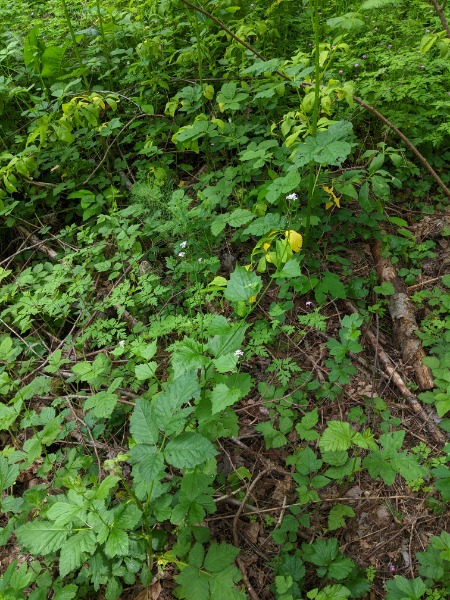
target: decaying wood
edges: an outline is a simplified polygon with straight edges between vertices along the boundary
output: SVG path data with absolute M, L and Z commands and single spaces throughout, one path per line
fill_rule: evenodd
M 402 395 L 406 402 L 417 416 L 426 426 L 434 442 L 440 445 L 445 445 L 448 441 L 443 433 L 438 426 L 425 411 L 416 396 L 411 392 L 391 361 L 387 353 L 381 347 L 376 335 L 368 327 L 364 333 L 365 337 L 375 351 L 380 362 L 383 366 L 385 371 Z M 348 301 L 344 304 L 353 312 L 358 312 L 355 306 Z
M 433 214 L 424 216 L 420 221 L 409 226 L 408 228 L 414 235 L 419 242 L 424 239 L 436 238 L 441 235 L 446 228 L 450 228 L 450 210 L 445 211 L 447 212 Z
M 415 332 L 419 329 L 415 316 L 414 306 L 409 297 L 403 280 L 399 277 L 395 268 L 389 260 L 382 257 L 381 240 L 376 240 L 372 249 L 378 276 L 381 282 L 390 282 L 394 288 L 394 294 L 390 297 L 389 306 L 395 337 L 398 341 L 404 362 L 414 368 L 417 385 L 422 391 L 432 389 L 434 385 L 431 369 L 422 363 L 425 354 L 420 341 Z

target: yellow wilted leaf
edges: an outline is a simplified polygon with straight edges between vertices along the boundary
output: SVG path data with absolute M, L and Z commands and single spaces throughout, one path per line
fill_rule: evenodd
M 270 242 L 263 244 L 263 249 L 266 251 L 270 248 L 271 244 Z
M 324 185 L 323 188 L 326 193 L 330 194 L 330 201 L 332 197 L 333 201 L 326 202 L 326 210 L 328 210 L 333 206 L 333 202 L 339 209 L 340 207 L 340 198 L 335 195 L 333 187 L 328 187 Z
M 253 296 L 249 298 L 249 302 L 251 303 L 255 303 L 257 299 L 257 297 L 255 296 Z
M 286 230 L 285 235 L 288 241 L 289 245 L 293 252 L 297 252 L 300 251 L 301 247 L 302 247 L 303 241 L 302 235 L 297 232 L 293 230 Z

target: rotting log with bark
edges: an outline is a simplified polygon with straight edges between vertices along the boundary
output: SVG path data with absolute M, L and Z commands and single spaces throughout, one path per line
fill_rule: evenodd
M 392 319 L 394 335 L 398 342 L 402 355 L 404 363 L 414 368 L 417 385 L 422 391 L 432 389 L 434 385 L 431 369 L 422 363 L 425 355 L 421 342 L 416 333 L 419 328 L 415 316 L 414 306 L 408 295 L 406 287 L 403 281 L 398 275 L 395 266 L 387 259 L 382 257 L 382 246 L 380 240 L 376 240 L 372 247 L 372 251 L 378 276 L 381 283 L 387 282 L 393 285 L 394 292 L 389 301 L 389 311 Z

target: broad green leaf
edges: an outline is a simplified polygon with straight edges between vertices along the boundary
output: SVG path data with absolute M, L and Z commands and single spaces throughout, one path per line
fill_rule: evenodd
M 382 10 L 390 6 L 399 4 L 401 0 L 365 0 L 361 6 L 361 10 Z
M 130 432 L 136 442 L 147 444 L 156 444 L 158 439 L 159 434 L 155 419 L 154 411 L 151 401 L 141 398 L 136 401 L 136 403 L 130 421 Z
M 176 590 L 182 590 L 183 596 L 186 600 L 211 600 L 210 589 L 210 582 L 211 576 L 195 567 L 189 565 L 183 569 L 179 575 L 174 578 L 180 587 Z
M 349 506 L 341 504 L 337 504 L 332 507 L 328 516 L 328 530 L 335 530 L 345 526 L 346 524 L 345 517 L 354 517 L 355 515 L 353 509 Z
M 286 220 L 284 216 L 277 213 L 267 213 L 264 217 L 260 217 L 255 220 L 245 229 L 243 233 L 249 235 L 262 236 L 268 233 L 273 230 L 284 230 L 286 225 Z
M 62 547 L 59 562 L 59 569 L 61 577 L 64 577 L 77 569 L 81 566 L 85 558 L 85 553 L 92 555 L 96 548 L 95 532 L 89 530 L 81 530 L 67 540 Z
M 346 292 L 345 287 L 336 274 L 329 272 L 325 272 L 314 290 L 316 300 L 319 304 L 323 304 L 328 294 L 333 299 L 346 299 Z
M 152 378 L 155 374 L 158 364 L 154 361 L 144 364 L 139 364 L 135 366 L 135 375 L 137 380 L 142 381 Z
M 210 364 L 210 358 L 205 355 L 203 344 L 197 341 L 187 337 L 186 337 L 180 342 L 178 342 L 172 346 L 173 351 L 172 356 L 172 363 L 174 371 L 174 377 L 177 378 L 181 376 L 185 372 L 203 368 Z
M 8 462 L 4 456 L 0 455 L 0 493 L 10 487 L 14 484 L 18 476 L 19 472 L 19 468 L 18 464 L 8 465 Z
M 161 473 L 163 471 L 164 465 L 163 457 L 158 447 L 146 444 L 139 444 L 130 449 L 130 455 L 132 464 L 136 464 L 143 480 L 150 482 L 154 481 Z
M 255 218 L 255 215 L 251 211 L 244 209 L 239 208 L 234 210 L 231 214 L 226 215 L 226 221 L 229 226 L 236 228 L 246 224 Z
M 224 294 L 225 298 L 231 302 L 238 302 L 243 301 L 247 302 L 256 297 L 262 287 L 262 279 L 254 273 L 248 271 L 244 268 L 240 266 L 237 266 L 234 272 L 230 276 Z
M 261 75 L 264 73 L 272 73 L 279 69 L 283 62 L 281 59 L 274 58 L 270 60 L 266 61 L 259 59 L 255 61 L 253 65 L 245 68 L 242 72 L 243 75 L 249 75 L 251 74 L 257 76 Z
M 420 600 L 424 595 L 427 589 L 427 587 L 421 578 L 409 580 L 402 576 L 395 576 L 393 580 L 386 582 L 387 593 L 386 600 Z
M 47 513 L 47 517 L 54 522 L 56 526 L 63 527 L 74 520 L 77 516 L 81 516 L 85 515 L 85 509 L 75 504 L 64 502 L 57 502 L 52 505 Z
M 239 358 L 235 353 L 232 352 L 227 354 L 222 355 L 212 361 L 216 369 L 220 373 L 226 373 L 230 372 L 235 371 Z
M 350 590 L 346 587 L 342 585 L 338 584 L 333 584 L 335 585 L 326 586 L 317 593 L 319 594 L 313 596 L 308 593 L 307 596 L 309 598 L 314 598 L 314 600 L 346 600 L 352 596 Z
M 230 388 L 223 384 L 217 384 L 213 389 L 211 394 L 212 412 L 213 415 L 218 413 L 225 409 L 226 407 L 231 406 L 238 402 L 242 397 L 241 391 L 237 389 Z
M 214 457 L 217 453 L 217 451 L 211 442 L 206 438 L 200 434 L 195 432 L 185 432 L 180 435 L 170 440 L 165 448 L 164 455 L 167 462 L 173 466 L 180 469 L 190 468 L 194 468 L 198 465 L 203 463 Z
M 98 418 L 106 418 L 111 415 L 118 401 L 118 395 L 107 390 L 104 390 L 92 396 L 85 401 L 84 406 L 84 410 L 92 409 L 94 416 Z
M 120 481 L 120 477 L 113 475 L 109 475 L 104 479 L 102 480 L 100 484 L 97 488 L 95 492 L 95 498 L 101 500 L 106 499 L 111 489 Z
M 112 558 L 116 556 L 126 556 L 129 551 L 129 538 L 127 532 L 120 528 L 113 526 L 110 532 L 104 548 L 105 553 L 108 557 Z
M 294 152 L 293 160 L 296 166 L 302 167 L 312 162 L 324 165 L 330 165 L 339 166 L 348 156 L 352 149 L 352 144 L 344 138 L 352 136 L 352 124 L 347 121 L 340 121 L 330 126 L 328 130 L 319 132 L 316 137 L 310 136 L 306 138 Z
M 219 544 L 213 543 L 210 547 L 204 561 L 204 566 L 209 572 L 218 573 L 233 563 L 236 557 L 239 553 L 239 549 L 229 544 L 223 543 Z
M 217 358 L 229 353 L 233 353 L 242 348 L 245 333 L 248 328 L 248 324 L 242 323 L 230 324 L 226 323 L 223 328 L 223 332 L 219 333 L 209 340 L 208 345 L 209 351 Z
M 331 421 L 323 433 L 319 443 L 320 451 L 336 451 L 349 449 L 352 445 L 356 433 L 347 422 Z
M 297 169 L 293 169 L 283 176 L 279 177 L 268 185 L 266 197 L 267 201 L 273 204 L 278 201 L 280 197 L 285 196 L 298 187 L 300 183 L 300 175 Z
M 53 600 L 72 600 L 77 597 L 78 586 L 74 584 L 69 584 L 58 590 L 54 592 Z
M 57 526 L 49 521 L 39 520 L 28 522 L 18 528 L 15 533 L 20 544 L 26 548 L 32 553 L 36 555 L 47 555 L 60 549 L 65 542 L 69 531 L 67 527 L 63 526 Z

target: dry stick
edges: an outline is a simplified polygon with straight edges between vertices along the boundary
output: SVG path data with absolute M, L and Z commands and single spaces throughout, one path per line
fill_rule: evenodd
M 390 358 L 380 346 L 375 335 L 370 329 L 366 329 L 365 336 L 373 348 L 388 374 L 401 393 L 405 400 L 409 405 L 415 414 L 426 424 L 433 439 L 436 443 L 444 445 L 448 441 L 443 433 L 433 421 L 429 417 L 422 407 L 420 403 L 415 396 L 408 388 L 405 383 L 392 364 Z M 356 307 L 350 302 L 346 301 L 345 303 L 353 313 L 358 313 Z
M 429 172 L 448 197 L 450 197 L 450 189 L 444 183 L 425 158 L 415 147 L 403 133 L 378 111 L 373 107 L 369 105 L 360 98 L 354 95 L 352 95 L 354 101 L 377 117 L 380 120 L 402 139 L 407 146 L 416 156 L 419 160 Z M 193 9 L 203 14 L 214 22 L 241 45 L 246 48 L 263 61 L 267 63 L 267 59 L 260 53 L 246 42 L 237 36 L 222 22 L 207 11 L 200 7 L 193 4 L 187 0 L 181 0 L 181 2 Z M 293 79 L 278 69 L 273 72 L 289 82 Z M 303 81 L 300 86 L 309 88 L 312 84 Z M 434 0 L 430 0 L 434 5 Z
M 245 506 L 247 501 L 258 481 L 267 474 L 272 471 L 272 468 L 267 468 L 258 474 L 249 486 L 245 495 L 233 519 L 233 542 L 235 547 L 239 548 L 239 538 L 237 529 L 239 518 Z M 253 600 L 259 600 L 259 597 L 253 588 L 248 578 L 244 561 L 238 556 L 236 559 L 244 581 L 250 596 Z
M 374 115 L 385 124 L 393 131 L 395 132 L 422 163 L 448 197 L 450 197 L 450 190 L 441 179 L 425 158 L 415 147 L 403 133 L 385 117 L 373 107 L 369 105 L 360 98 L 354 95 L 352 99 Z

